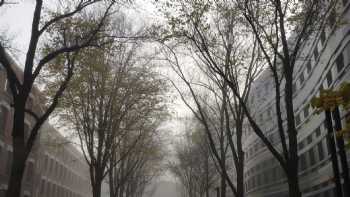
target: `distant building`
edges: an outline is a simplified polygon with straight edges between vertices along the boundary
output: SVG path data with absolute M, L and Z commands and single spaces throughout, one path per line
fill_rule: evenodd
M 41 131 L 40 146 L 36 151 L 38 151 L 37 164 L 35 169 L 38 173 L 36 182 L 40 183 L 40 187 L 36 187 L 33 197 L 45 197 L 49 196 L 64 197 L 87 197 L 92 196 L 89 175 L 88 167 L 81 153 L 68 141 L 58 132 L 47 123 Z
M 42 129 L 30 156 L 28 159 L 24 176 L 22 183 L 22 190 L 21 192 L 23 197 L 87 197 L 91 196 L 91 190 L 89 178 L 88 167 L 80 152 L 71 144 L 66 141 L 64 137 L 60 135 L 61 134 L 46 122 Z M 6 77 L 6 72 L 0 63 L 0 197 L 4 197 L 9 177 L 12 160 L 12 143 L 11 138 L 13 111 L 10 105 L 12 98 L 8 83 Z M 38 89 L 34 88 L 33 89 L 27 104 L 27 108 L 31 109 L 35 112 L 39 114 L 43 113 L 43 102 L 41 94 Z M 26 116 L 25 125 L 25 137 L 29 137 L 29 129 L 33 126 L 35 122 L 30 116 Z M 23 72 L 13 60 L 12 63 L 17 73 Z
M 338 87 L 341 82 L 346 81 L 350 81 L 350 26 L 348 23 L 344 25 L 336 27 L 335 25 L 328 26 L 315 38 L 315 42 L 311 41 L 303 48 L 304 59 L 298 61 L 295 68 L 294 87 L 294 101 L 296 126 L 299 133 L 298 138 L 299 168 L 300 186 L 304 197 L 335 197 L 334 190 L 334 184 L 331 180 L 333 173 L 330 161 L 330 155 L 327 147 L 326 138 L 326 131 L 324 123 L 324 114 L 314 115 L 314 111 L 309 104 L 311 98 L 319 94 L 319 90 L 323 88 Z M 244 175 L 245 179 L 245 189 L 247 197 L 284 197 L 288 196 L 288 189 L 286 179 L 282 170 L 279 164 L 272 156 L 260 140 L 250 128 L 244 136 L 244 146 L 246 162 Z M 256 120 L 264 129 L 269 140 L 276 146 L 280 145 L 276 122 L 274 117 L 275 109 L 274 83 L 269 75 L 267 70 L 255 81 L 250 98 L 250 108 L 253 113 Z M 342 0 L 339 6 L 339 15 L 347 21 L 350 21 L 350 1 Z M 343 113 L 344 119 L 350 117 L 345 117 L 345 113 Z M 350 159 L 350 155 L 348 151 L 348 159 Z

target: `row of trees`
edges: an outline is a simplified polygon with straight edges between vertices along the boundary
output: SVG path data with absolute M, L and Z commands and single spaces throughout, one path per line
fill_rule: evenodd
M 201 123 L 208 138 L 211 151 L 219 167 L 219 172 L 228 184 L 234 196 L 244 196 L 244 153 L 242 147 L 242 136 L 245 121 L 253 131 L 257 135 L 280 165 L 287 180 L 290 197 L 301 197 L 298 174 L 298 141 L 294 115 L 293 94 L 293 76 L 296 64 L 307 59 L 302 51 L 307 43 L 311 44 L 324 28 L 328 28 L 330 19 L 336 11 L 336 7 L 341 1 L 324 1 L 312 0 L 308 1 L 266 0 L 259 1 L 251 0 L 215 1 L 179 1 L 167 1 L 160 6 L 168 22 L 163 34 L 163 42 L 166 46 L 164 52 L 167 60 L 185 86 L 185 90 L 174 83 L 184 102 L 192 111 L 194 115 Z M 253 81 L 258 77 L 262 70 L 266 70 L 271 77 L 274 84 L 275 109 L 274 118 L 277 123 L 277 130 L 280 144 L 277 148 L 265 134 L 265 128 L 256 121 L 254 110 L 249 108 L 248 100 Z M 222 142 L 213 136 L 213 133 L 224 133 L 224 140 L 230 150 L 229 154 L 219 154 L 223 149 Z M 235 170 L 227 170 L 226 157 L 232 157 Z M 195 78 L 188 70 L 196 70 Z M 220 196 L 225 196 L 224 190 Z M 189 65 L 196 65 L 194 69 Z
M 13 161 L 6 197 L 19 197 L 21 192 L 21 185 L 27 159 L 40 133 L 40 129 L 53 113 L 59 118 L 58 124 L 67 131 L 72 130 L 78 140 L 85 159 L 88 164 L 93 197 L 101 197 L 101 186 L 103 181 L 108 180 L 111 197 L 125 196 L 140 197 L 151 180 L 160 173 L 160 164 L 164 154 L 161 150 L 162 145 L 157 128 L 166 114 L 163 96 L 166 90 L 166 85 L 163 79 L 151 67 L 151 58 L 149 54 L 141 54 L 143 46 L 139 38 L 143 37 L 143 31 L 136 31 L 126 20 L 120 10 L 123 4 L 132 2 L 110 0 L 106 1 L 98 0 L 84 0 L 60 1 L 55 8 L 41 0 L 36 0 L 33 16 L 31 34 L 27 53 L 25 58 L 24 73 L 18 73 L 13 66 L 7 52 L 5 40 L 0 40 L 0 62 L 6 70 L 7 78 L 13 98 L 12 106 L 14 110 L 12 135 Z M 38 114 L 27 108 L 29 96 L 35 84 L 40 84 L 45 90 L 45 98 L 47 102 L 43 113 Z M 30 129 L 28 141 L 24 136 L 24 121 L 30 116 L 35 119 L 35 125 Z M 5 1 L 1 1 L 0 10 L 6 6 Z
M 168 168 L 170 171 L 181 184 L 182 188 L 182 196 L 191 197 L 205 197 L 211 196 L 211 190 L 215 185 L 218 178 L 215 165 L 212 160 L 206 136 L 200 131 L 201 127 L 195 120 L 191 119 L 192 123 L 187 125 L 184 131 L 184 137 L 174 146 L 175 152 L 175 161 L 169 163 Z

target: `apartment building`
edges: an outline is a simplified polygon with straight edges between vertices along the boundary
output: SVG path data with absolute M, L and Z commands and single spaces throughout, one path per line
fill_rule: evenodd
M 46 123 L 40 131 L 40 135 L 27 162 L 24 177 L 22 181 L 22 197 L 29 197 L 87 197 L 91 196 L 91 189 L 89 179 L 88 167 L 80 151 L 60 134 L 57 130 L 47 123 Z M 12 160 L 12 147 L 11 136 L 13 112 L 11 105 L 12 98 L 6 78 L 6 72 L 0 63 L 0 197 L 4 197 L 9 177 Z M 27 108 L 32 110 L 38 114 L 43 113 L 43 97 L 38 89 L 34 88 L 33 89 L 27 104 Z M 35 121 L 30 116 L 26 116 L 25 125 L 25 136 L 29 136 L 29 129 L 34 125 Z M 17 63 L 12 59 L 12 64 L 18 74 L 22 72 Z
M 324 122 L 324 114 L 313 114 L 314 111 L 309 104 L 312 97 L 319 95 L 319 90 L 323 88 L 337 87 L 344 81 L 350 81 L 350 25 L 346 23 L 341 26 L 329 25 L 318 35 L 303 48 L 304 58 L 299 60 L 295 69 L 294 84 L 294 96 L 295 118 L 298 134 L 299 173 L 301 189 L 304 197 L 335 197 L 334 190 L 333 173 L 330 160 L 330 154 L 327 146 L 326 133 L 327 133 Z M 285 176 L 279 164 L 268 151 L 261 141 L 250 128 L 247 128 L 244 138 L 244 148 L 246 156 L 245 179 L 245 186 L 246 196 L 251 197 L 283 197 L 288 196 L 288 189 Z M 256 120 L 264 129 L 268 138 L 276 147 L 280 146 L 279 137 L 277 130 L 277 124 L 274 118 L 275 109 L 274 104 L 275 100 L 273 82 L 268 71 L 265 71 L 255 82 L 252 91 L 249 103 L 252 111 Z M 346 21 L 350 21 L 350 0 L 340 1 L 338 13 L 340 17 Z M 342 112 L 343 118 L 348 118 L 343 110 Z M 348 159 L 350 159 L 350 155 L 348 151 Z M 335 22 L 329 21 L 330 25 Z M 328 20 L 333 20 L 331 16 Z

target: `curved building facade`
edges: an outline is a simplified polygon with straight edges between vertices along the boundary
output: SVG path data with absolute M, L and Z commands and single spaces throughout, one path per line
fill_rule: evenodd
M 82 154 L 55 129 L 47 123 L 42 128 L 34 146 L 30 156 L 27 161 L 24 177 L 22 181 L 22 187 L 21 196 L 26 197 L 88 197 L 92 195 L 89 176 L 88 166 L 84 159 Z M 6 72 L 0 63 L 0 197 L 5 196 L 6 191 L 12 163 L 12 142 L 11 138 L 13 111 L 11 107 L 12 98 L 6 78 Z M 38 89 L 33 88 L 27 103 L 27 108 L 39 114 L 43 114 L 43 97 Z M 25 116 L 25 138 L 29 136 L 30 129 L 34 126 L 35 120 L 29 116 Z M 17 73 L 22 73 L 21 69 L 17 65 L 12 59 L 12 64 Z
M 347 23 L 341 26 L 329 25 L 308 43 L 303 49 L 303 59 L 298 61 L 295 70 L 293 100 L 294 98 L 295 118 L 298 134 L 299 173 L 301 189 L 304 197 L 335 197 L 334 190 L 333 173 L 330 161 L 330 156 L 327 145 L 326 136 L 326 130 L 324 122 L 324 114 L 315 114 L 309 104 L 312 97 L 319 95 L 319 90 L 324 88 L 337 87 L 344 81 L 350 81 L 350 25 Z M 246 196 L 251 197 L 281 197 L 288 196 L 288 188 L 285 176 L 278 162 L 273 157 L 252 130 L 248 128 L 244 136 L 244 148 L 246 156 L 245 177 L 245 186 Z M 277 147 L 279 146 L 279 137 L 277 133 L 277 125 L 274 117 L 275 109 L 274 105 L 275 99 L 272 79 L 266 70 L 254 83 L 249 104 L 256 120 L 264 129 L 269 140 Z M 338 14 L 344 21 L 350 21 L 350 0 L 342 0 L 339 5 Z M 341 111 L 343 119 L 350 118 L 345 111 Z M 349 151 L 348 154 L 348 163 L 350 156 Z M 330 25 L 335 21 L 329 21 Z M 333 20 L 331 16 L 328 20 Z

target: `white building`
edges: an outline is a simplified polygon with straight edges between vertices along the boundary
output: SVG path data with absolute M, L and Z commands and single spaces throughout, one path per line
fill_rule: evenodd
M 83 157 L 82 153 L 74 146 L 67 141 L 58 131 L 48 124 L 44 124 L 41 130 L 31 153 L 27 161 L 24 177 L 22 181 L 22 187 L 21 196 L 26 197 L 88 197 L 92 195 L 89 176 L 88 166 Z M 5 70 L 0 63 L 0 197 L 6 196 L 5 194 L 12 164 L 12 139 L 11 135 L 13 123 L 13 110 L 10 105 L 12 98 L 7 79 Z M 33 88 L 28 101 L 27 107 L 38 114 L 43 114 L 43 97 L 41 93 L 37 88 Z M 28 136 L 30 128 L 34 126 L 35 120 L 29 116 L 25 116 L 25 136 Z M 16 63 L 11 59 L 13 66 L 17 73 L 23 72 Z
M 299 162 L 300 171 L 299 169 L 300 184 L 303 196 L 312 197 L 334 197 L 334 183 L 330 180 L 333 176 L 327 144 L 325 136 L 326 132 L 324 121 L 324 114 L 314 115 L 313 110 L 309 105 L 311 98 L 319 94 L 319 89 L 333 87 L 338 87 L 341 82 L 346 81 L 350 81 L 350 25 L 346 24 L 339 27 L 329 26 L 320 33 L 315 42 L 304 47 L 303 51 L 306 55 L 306 59 L 298 62 L 295 70 L 294 85 L 295 89 L 293 97 L 294 101 L 296 125 L 299 133 L 298 138 L 299 143 L 298 148 L 300 157 Z M 257 136 L 251 131 L 244 137 L 244 149 L 246 153 L 245 180 L 246 197 L 281 197 L 288 196 L 288 188 L 284 174 L 279 164 L 272 156 Z M 255 119 L 262 125 L 269 139 L 277 146 L 279 145 L 276 122 L 273 115 L 275 112 L 274 100 L 275 102 L 273 82 L 267 70 L 255 82 L 251 94 L 250 107 L 254 112 Z M 342 18 L 346 21 L 350 21 L 350 1 L 343 0 L 339 9 Z

